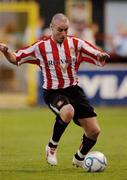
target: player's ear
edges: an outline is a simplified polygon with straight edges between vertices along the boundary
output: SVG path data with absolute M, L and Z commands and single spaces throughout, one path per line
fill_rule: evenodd
M 52 31 L 53 26 L 51 22 L 50 24 L 50 28 Z

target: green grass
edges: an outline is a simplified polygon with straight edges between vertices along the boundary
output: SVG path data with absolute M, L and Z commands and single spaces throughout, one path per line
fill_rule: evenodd
M 127 180 L 127 129 L 127 107 L 119 107 L 111 108 L 102 107 L 100 108 L 96 108 L 98 115 L 98 119 L 101 126 L 102 132 L 98 141 L 96 145 L 92 150 L 98 150 L 104 153 L 107 157 L 108 161 L 108 165 L 106 169 L 103 173 L 89 173 L 85 172 L 82 168 L 77 168 L 72 166 L 72 156 L 76 151 L 80 144 L 81 136 L 83 132 L 81 128 L 77 126 L 72 122 L 68 127 L 60 142 L 58 150 L 58 166 L 55 167 L 49 166 L 45 160 L 45 147 L 51 135 L 52 126 L 54 121 L 54 115 L 48 109 L 44 108 L 35 108 L 16 110 L 0 110 L 0 180 L 71 180 L 69 179 L 78 180 L 112 180 L 110 179 L 119 180 Z

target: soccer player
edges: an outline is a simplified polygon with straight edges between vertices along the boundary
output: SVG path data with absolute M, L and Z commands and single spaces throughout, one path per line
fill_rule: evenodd
M 100 128 L 96 118 L 96 114 L 93 107 L 91 106 L 84 93 L 81 87 L 78 86 L 78 81 L 77 72 L 81 63 L 85 61 L 96 65 L 103 66 L 105 63 L 105 59 L 110 57 L 108 54 L 98 49 L 89 43 L 80 39 L 73 37 L 67 36 L 67 32 L 69 27 L 69 20 L 64 14 L 58 13 L 53 16 L 50 26 L 52 34 L 50 37 L 44 39 L 39 41 L 28 47 L 21 49 L 14 53 L 4 44 L 0 42 L 0 51 L 4 54 L 8 61 L 16 65 L 20 65 L 24 63 L 28 63 L 37 64 L 40 68 L 43 74 L 44 82 L 43 86 L 44 92 L 44 100 L 51 110 L 55 113 L 56 117 L 51 137 L 46 147 L 46 158 L 48 163 L 52 165 L 57 165 L 57 158 L 56 154 L 58 145 L 61 137 L 71 120 L 72 120 L 78 125 L 82 127 L 84 131 L 81 144 L 79 148 L 73 157 L 73 164 L 77 166 L 83 166 L 83 161 L 85 156 L 95 144 L 100 133 Z

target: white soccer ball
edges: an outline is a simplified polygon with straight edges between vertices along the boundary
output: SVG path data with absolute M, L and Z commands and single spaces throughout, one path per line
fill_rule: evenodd
M 91 151 L 93 152 L 89 152 L 85 157 L 84 162 L 85 169 L 89 172 L 100 172 L 104 171 L 107 165 L 107 160 L 106 156 L 102 153 L 98 151 Z

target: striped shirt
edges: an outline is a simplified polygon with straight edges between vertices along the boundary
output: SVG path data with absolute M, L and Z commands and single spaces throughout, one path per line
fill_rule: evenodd
M 79 68 L 81 62 L 85 61 L 96 65 L 102 66 L 104 65 L 103 63 L 98 61 L 97 58 L 97 54 L 102 52 L 88 42 L 87 42 L 74 37 L 68 37 L 64 40 L 62 44 L 57 43 L 50 37 L 44 40 L 41 40 L 30 46 L 23 49 L 18 50 L 15 54 L 16 55 L 17 65 L 20 65 L 24 63 L 28 63 L 37 64 L 40 68 L 43 74 L 44 81 L 43 86 L 44 89 L 54 89 L 65 88 L 70 86 L 75 85 L 78 83 L 78 79 L 77 72 Z

